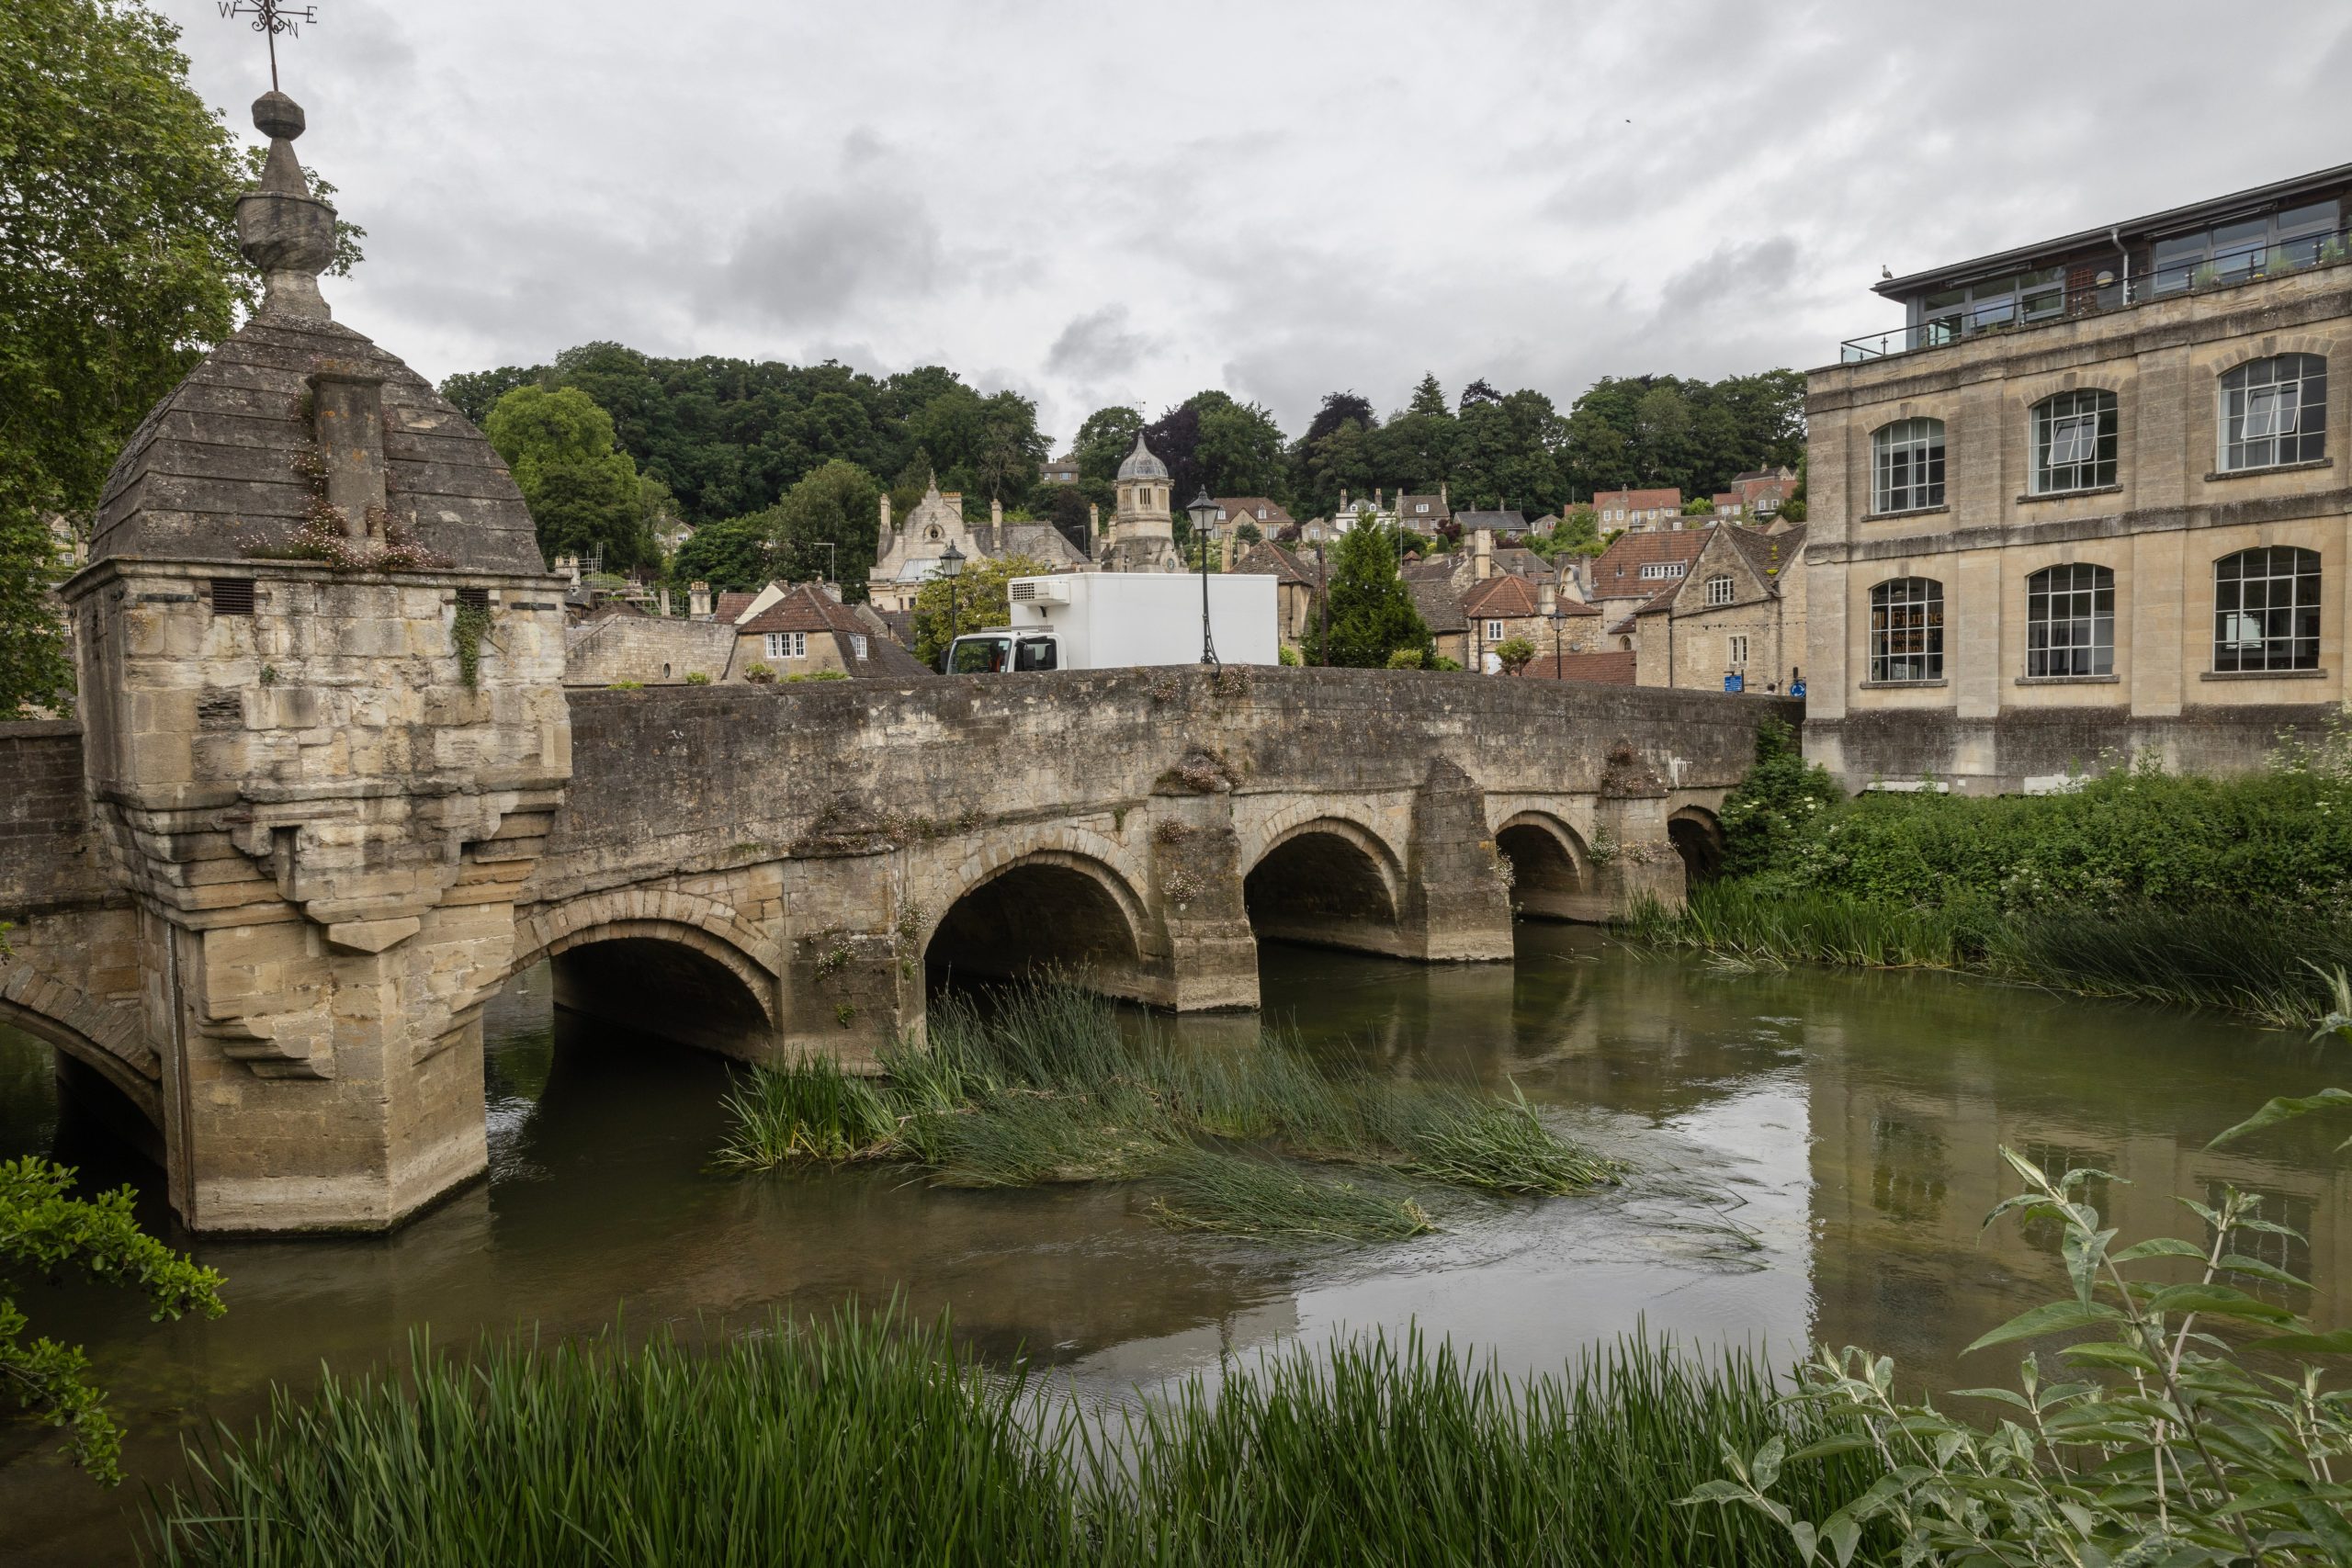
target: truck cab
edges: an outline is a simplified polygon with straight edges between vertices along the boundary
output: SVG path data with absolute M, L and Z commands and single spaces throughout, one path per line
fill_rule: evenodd
M 1062 667 L 1058 636 L 1049 631 L 1006 628 L 990 628 L 956 637 L 941 658 L 940 670 L 943 674 L 974 674 L 1053 671 Z

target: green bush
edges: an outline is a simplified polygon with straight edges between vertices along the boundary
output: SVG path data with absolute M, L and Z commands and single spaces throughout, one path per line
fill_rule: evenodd
M 1298 649 L 1291 645 L 1285 644 L 1280 647 L 1278 653 L 1278 662 L 1284 667 L 1299 667 L 1303 665 L 1303 659 Z
M 776 671 L 763 661 L 753 661 L 745 668 L 745 680 L 756 683 L 773 683 L 776 678 Z
M 690 685 L 707 685 L 711 683 L 711 678 L 706 671 L 689 671 L 684 678 L 684 683 Z
M 2304 960 L 2352 963 L 2352 748 L 2339 726 L 2316 746 L 2283 746 L 2267 771 L 2233 779 L 2170 775 L 2149 764 L 2119 768 L 2054 795 L 1990 797 L 1874 791 L 1849 800 L 1825 770 L 1805 765 L 1785 725 L 1761 728 L 1754 769 L 1724 802 L 1724 880 L 1693 888 L 1685 910 L 1636 909 L 1627 923 L 1645 939 L 1732 953 L 1749 960 L 1967 966 L 2078 992 L 2231 1008 L 2280 1022 L 2308 1022 L 2324 1010 L 2324 988 Z
M 1385 668 L 1392 670 L 1422 670 L 1429 666 L 1429 658 L 1418 648 L 1408 648 L 1395 649 L 1388 656 L 1385 661 Z

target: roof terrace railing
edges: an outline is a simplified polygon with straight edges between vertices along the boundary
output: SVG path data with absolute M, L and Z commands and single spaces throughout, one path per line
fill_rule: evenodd
M 2075 288 L 2059 280 L 2018 288 L 1996 299 L 1975 301 L 1965 310 L 1937 313 L 1908 324 L 1841 342 L 1839 363 L 1858 363 L 1944 345 L 1986 333 L 2009 332 L 2281 276 L 2352 259 L 2352 227 L 2289 240 L 2215 252 L 2209 257 L 2166 265 L 2126 279 L 2108 274 L 2109 281 Z

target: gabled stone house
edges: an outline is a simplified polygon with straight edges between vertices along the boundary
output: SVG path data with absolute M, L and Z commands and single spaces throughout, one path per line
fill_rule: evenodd
M 1634 614 L 1640 685 L 1782 692 L 1801 675 L 1805 644 L 1804 530 L 1800 527 L 1769 535 L 1753 529 L 1726 525 L 1705 530 L 1705 544 L 1684 576 L 1643 604 Z
M 801 584 L 781 593 L 775 601 L 734 626 L 735 648 L 729 673 L 731 680 L 753 680 L 761 665 L 779 682 L 796 676 L 835 674 L 854 678 L 923 679 L 932 673 L 884 630 L 878 614 L 870 619 L 831 597 L 818 584 Z

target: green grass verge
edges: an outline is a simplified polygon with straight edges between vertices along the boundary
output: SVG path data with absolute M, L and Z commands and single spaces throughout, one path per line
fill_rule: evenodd
M 1798 1443 L 1820 1435 L 1819 1417 L 1775 1404 L 1783 1388 L 1748 1355 L 1705 1364 L 1635 1337 L 1577 1358 L 1554 1374 L 1518 1380 L 1417 1336 L 1354 1337 L 1321 1353 L 1295 1348 L 1181 1382 L 1163 1395 L 1102 1413 L 1023 1373 L 988 1374 L 939 1328 L 845 1312 L 816 1326 L 775 1320 L 764 1331 L 698 1354 L 663 1334 L 632 1348 L 613 1334 L 573 1345 L 487 1344 L 467 1359 L 415 1346 L 405 1376 L 326 1377 L 309 1400 L 283 1392 L 250 1434 L 221 1433 L 190 1451 L 186 1477 L 149 1500 L 150 1553 L 162 1563 L 304 1568 L 399 1562 L 410 1568 L 488 1564 L 1308 1564 L 1777 1565 L 1794 1562 L 1784 1530 L 1744 1511 L 1678 1507 L 1675 1501 L 1722 1472 L 1722 1447 L 1749 1454 L 1777 1432 Z M 1802 1517 L 1820 1518 L 1863 1491 L 1871 1468 L 1850 1454 L 1789 1464 L 1775 1493 Z
M 1498 1197 L 1565 1195 L 1614 1180 L 1614 1167 L 1555 1134 L 1516 1091 L 1507 1099 L 1464 1086 L 1391 1081 L 1324 1066 L 1286 1038 L 1268 1032 L 1240 1050 L 1190 1052 L 1174 1049 L 1148 1020 L 1133 1025 L 1110 1003 L 1063 986 L 1019 987 L 986 1012 L 956 998 L 935 1009 L 925 1049 L 899 1045 L 884 1054 L 882 1080 L 851 1078 L 828 1058 L 754 1072 L 728 1102 L 732 1126 L 718 1158 L 732 1168 L 760 1169 L 793 1162 L 895 1158 L 924 1166 L 941 1185 L 981 1188 L 1097 1181 L 1143 1182 L 1153 1188 L 1152 1213 L 1172 1225 L 1238 1235 L 1392 1239 L 1430 1228 L 1422 1195 L 1434 1187 Z M 1357 1167 L 1362 1179 L 1325 1179 L 1301 1168 L 1314 1163 Z

